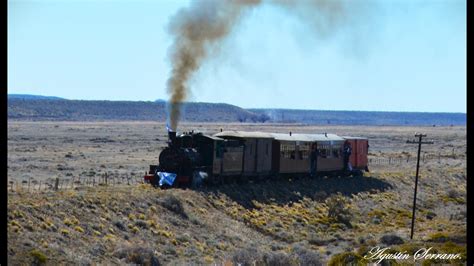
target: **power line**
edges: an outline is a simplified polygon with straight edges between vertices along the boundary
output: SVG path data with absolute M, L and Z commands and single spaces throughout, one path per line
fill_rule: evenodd
M 413 239 L 414 228 L 415 216 L 416 202 L 417 192 L 417 188 L 419 172 L 420 153 L 421 151 L 421 144 L 434 144 L 434 142 L 432 141 L 422 141 L 422 138 L 427 136 L 426 134 L 416 133 L 415 132 L 415 137 L 418 137 L 418 140 L 407 140 L 406 144 L 407 143 L 412 144 L 418 144 L 417 162 L 416 169 L 415 185 L 414 192 L 413 208 L 412 213 L 411 233 L 410 238 Z

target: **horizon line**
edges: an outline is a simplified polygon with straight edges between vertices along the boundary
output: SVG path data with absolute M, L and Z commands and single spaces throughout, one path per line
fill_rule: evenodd
M 220 102 L 212 102 L 190 101 L 185 101 L 184 104 L 189 103 L 195 103 L 218 104 L 225 104 L 235 106 L 245 110 L 278 110 L 311 111 L 319 111 L 342 112 L 375 112 L 398 113 L 439 113 L 458 114 L 462 114 L 467 115 L 467 112 L 441 111 L 411 111 L 389 110 L 349 110 L 311 109 L 294 108 L 280 107 L 242 107 L 238 105 L 232 103 Z M 25 96 L 44 97 L 57 98 L 55 99 L 43 99 L 39 98 L 36 100 L 58 100 L 81 101 L 97 101 L 120 102 L 138 102 L 157 103 L 161 102 L 168 103 L 168 100 L 161 99 L 151 100 L 120 100 L 98 99 L 71 99 L 58 96 L 53 96 L 36 94 L 20 93 L 7 93 L 7 96 L 13 95 L 18 96 Z

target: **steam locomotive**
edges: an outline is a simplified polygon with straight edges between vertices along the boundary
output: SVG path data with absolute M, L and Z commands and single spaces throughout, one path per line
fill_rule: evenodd
M 311 150 L 313 146 L 318 150 L 316 174 L 320 175 L 359 176 L 368 170 L 368 150 L 369 146 L 367 138 L 343 136 L 328 133 L 318 134 L 293 134 L 235 131 L 222 131 L 212 136 L 201 133 L 187 132 L 178 135 L 173 131 L 168 131 L 168 147 L 162 150 L 159 156 L 159 165 L 151 165 L 148 172 L 144 177 L 144 181 L 163 188 L 172 187 L 197 187 L 205 183 L 214 184 L 252 179 L 259 180 L 284 176 L 306 176 L 311 172 Z M 343 148 L 348 145 L 352 148 L 348 158 L 344 158 Z

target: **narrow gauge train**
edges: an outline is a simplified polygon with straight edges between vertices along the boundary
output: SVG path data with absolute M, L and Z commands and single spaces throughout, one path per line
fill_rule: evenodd
M 189 132 L 176 136 L 176 132 L 168 131 L 168 146 L 159 154 L 159 165 L 151 165 L 145 176 L 145 181 L 156 186 L 165 187 L 175 186 L 179 187 L 198 186 L 204 182 L 214 184 L 252 179 L 265 179 L 283 176 L 300 176 L 309 175 L 311 168 L 310 155 L 314 144 L 319 152 L 317 159 L 317 175 L 334 175 L 345 176 L 350 175 L 357 176 L 368 170 L 368 138 L 345 136 L 341 137 L 334 134 L 292 134 L 234 131 L 224 131 L 211 136 L 200 133 Z M 350 168 L 344 167 L 343 146 L 350 144 L 352 151 L 349 158 Z

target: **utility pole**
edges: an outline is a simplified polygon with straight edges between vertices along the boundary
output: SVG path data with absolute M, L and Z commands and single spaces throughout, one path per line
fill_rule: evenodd
M 426 137 L 426 134 L 416 133 L 415 132 L 415 137 L 419 138 L 417 139 L 419 140 L 407 140 L 407 143 L 414 144 L 418 144 L 417 162 L 416 169 L 415 185 L 414 192 L 413 208 L 412 213 L 411 234 L 410 238 L 413 239 L 414 228 L 415 216 L 416 202 L 417 192 L 417 188 L 419 172 L 420 153 L 421 151 L 421 144 L 432 144 L 435 142 L 431 141 L 427 141 L 423 142 L 421 138 Z

